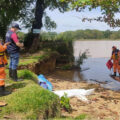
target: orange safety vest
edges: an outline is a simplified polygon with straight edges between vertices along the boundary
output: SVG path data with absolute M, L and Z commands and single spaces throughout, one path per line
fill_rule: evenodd
M 8 64 L 7 57 L 5 53 L 6 52 L 0 52 L 0 67 L 3 67 Z
M 118 62 L 119 56 L 118 55 L 119 51 L 117 49 L 116 51 L 112 53 L 113 64 Z
M 6 57 L 5 51 L 7 48 L 7 47 L 1 44 L 0 45 L 0 67 L 3 67 L 8 64 L 7 59 L 7 55 Z

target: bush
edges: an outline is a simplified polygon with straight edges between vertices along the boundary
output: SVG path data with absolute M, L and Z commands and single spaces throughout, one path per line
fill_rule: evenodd
M 72 110 L 70 103 L 70 100 L 67 96 L 67 94 L 64 94 L 64 96 L 62 96 L 60 101 L 61 107 L 65 109 L 66 111 L 71 112 Z
M 76 59 L 75 64 L 76 67 L 80 67 L 80 65 L 82 65 L 84 61 L 84 60 L 88 58 L 88 50 L 87 50 L 84 52 L 79 54 L 79 57 Z

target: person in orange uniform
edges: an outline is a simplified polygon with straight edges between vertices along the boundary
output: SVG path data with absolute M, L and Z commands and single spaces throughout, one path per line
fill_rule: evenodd
M 0 96 L 2 93 L 2 95 L 6 94 L 5 87 L 5 80 L 6 76 L 5 69 L 5 65 L 7 65 L 7 58 L 5 54 L 5 50 L 6 52 L 7 46 L 11 43 L 5 43 L 3 46 L 1 42 L 0 41 Z M 8 93 L 8 92 L 7 91 L 7 93 Z
M 113 46 L 112 49 L 112 53 L 111 60 L 113 60 L 113 70 L 114 74 L 111 76 L 115 77 L 119 67 L 118 56 L 119 50 L 115 47 L 117 46 Z
M 118 56 L 118 67 L 119 79 L 120 77 L 120 51 L 119 49 Z

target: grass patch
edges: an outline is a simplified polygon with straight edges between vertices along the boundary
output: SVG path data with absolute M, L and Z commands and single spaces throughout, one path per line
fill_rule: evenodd
M 85 114 L 81 114 L 81 115 L 76 117 L 74 120 L 82 120 L 86 119 L 87 115 Z
M 0 119 L 2 119 L 5 117 L 3 116 L 8 116 L 11 118 L 12 115 L 12 119 L 31 119 L 50 118 L 58 116 L 59 118 L 60 114 L 60 101 L 58 96 L 49 91 L 42 88 L 37 84 L 36 85 L 37 77 L 34 73 L 33 73 L 27 70 L 21 70 L 17 72 L 19 73 L 18 74 L 19 78 L 23 78 L 24 80 L 25 81 L 14 82 L 8 79 L 7 80 L 6 82 L 10 84 L 10 85 L 6 87 L 8 89 L 6 90 L 12 91 L 12 94 L 8 95 L 9 96 L 0 97 L 0 101 L 4 101 L 9 104 L 5 107 L 1 108 L 2 111 L 0 111 Z
M 23 59 L 25 58 L 20 58 L 19 65 L 19 66 L 31 64 L 37 62 L 39 61 L 36 59 L 29 58 L 25 59 L 27 58 Z
M 18 73 L 18 77 L 23 79 L 27 79 L 34 80 L 36 83 L 37 81 L 37 75 L 30 71 L 26 69 L 22 70 L 19 70 Z
M 39 55 L 41 54 L 30 55 L 32 56 L 26 57 L 20 57 L 19 64 L 19 66 L 23 66 L 27 65 L 38 62 L 39 61 L 43 61 L 45 59 L 51 57 L 49 56 L 55 52 L 44 52 L 46 53 Z M 7 68 L 9 65 L 8 63 Z M 9 59 L 8 62 L 9 64 Z
M 4 100 L 9 104 L 6 107 L 2 108 L 2 113 L 1 111 L 2 117 L 6 114 L 8 114 L 8 115 L 17 113 L 23 114 L 24 117 L 23 118 L 31 119 L 35 119 L 39 118 L 40 115 L 44 115 L 42 116 L 46 118 L 53 117 L 55 117 L 59 112 L 60 107 L 59 106 L 59 99 L 56 95 L 51 92 L 50 92 L 47 90 L 43 89 L 39 86 L 35 84 L 30 84 L 20 90 L 17 91 L 6 97 L 4 97 Z
M 60 118 L 55 118 L 50 120 L 87 120 L 85 119 L 90 120 L 92 119 L 86 119 L 88 118 L 86 114 L 82 114 L 74 118 L 70 117 L 63 116 Z

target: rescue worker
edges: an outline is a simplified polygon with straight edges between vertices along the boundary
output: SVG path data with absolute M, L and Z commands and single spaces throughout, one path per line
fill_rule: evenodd
M 113 60 L 113 71 L 115 73 L 111 76 L 115 77 L 118 70 L 119 65 L 118 62 L 118 54 L 119 50 L 115 47 L 117 46 L 113 46 L 112 49 L 112 53 L 111 60 Z
M 120 77 L 120 51 L 119 49 L 118 56 L 118 67 L 119 79 Z
M 19 61 L 19 56 L 20 48 L 22 48 L 24 46 L 22 42 L 21 44 L 18 39 L 18 37 L 16 33 L 18 30 L 21 30 L 18 24 L 17 23 L 13 23 L 11 28 L 6 34 L 6 43 L 9 42 L 10 42 L 10 45 L 8 45 L 7 50 L 8 53 L 10 57 L 9 73 L 9 77 L 10 77 L 15 81 L 19 80 L 18 79 L 17 74 L 17 68 Z
M 1 42 L 0 43 L 0 95 L 10 94 L 8 93 L 10 92 L 6 92 L 5 89 L 5 80 L 6 76 L 5 69 L 5 65 L 7 65 L 7 58 L 5 54 L 5 49 L 6 51 L 7 47 L 10 43 L 9 42 L 4 44 L 3 46 Z

